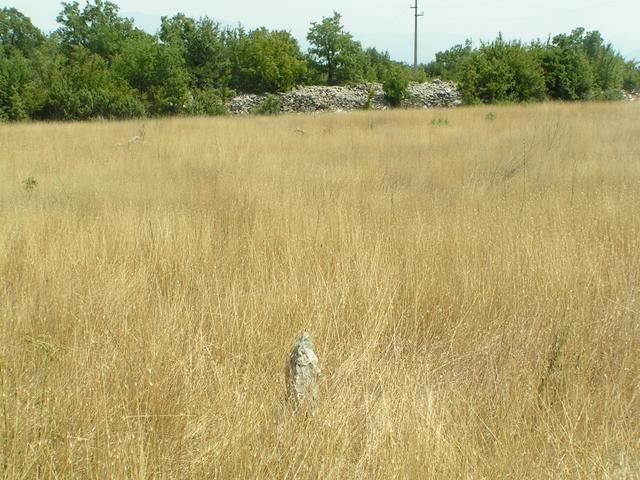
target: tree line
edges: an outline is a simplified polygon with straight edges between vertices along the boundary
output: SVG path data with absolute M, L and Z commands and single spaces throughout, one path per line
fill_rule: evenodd
M 239 93 L 274 93 L 288 91 L 298 85 L 339 85 L 367 82 L 383 82 L 388 89 L 392 103 L 399 103 L 413 74 L 408 65 L 392 60 L 387 52 L 364 47 L 345 30 L 338 12 L 311 23 L 307 36 L 310 48 L 304 53 L 295 38 L 287 31 L 224 26 L 209 17 L 194 19 L 181 14 L 162 18 L 158 32 L 154 36 L 136 27 L 133 20 L 120 16 L 118 6 L 106 0 L 90 0 L 82 6 L 78 2 L 62 3 L 57 20 L 59 28 L 49 34 L 42 33 L 25 15 L 13 8 L 0 8 L 0 121 L 118 119 L 171 115 L 224 115 L 226 98 Z M 638 63 L 626 61 L 596 33 L 579 30 L 529 45 L 497 39 L 474 50 L 470 42 L 437 54 L 434 62 L 420 67 L 416 81 L 437 77 L 458 81 L 468 102 L 498 102 L 538 100 L 553 98 L 570 100 L 615 97 L 623 87 L 632 90 L 640 87 Z
M 640 64 L 634 60 L 627 60 L 608 43 L 598 31 L 587 32 L 584 28 L 577 28 L 569 34 L 560 34 L 543 41 L 538 40 L 527 44 L 517 41 L 506 42 L 500 34 L 494 41 L 482 43 L 479 48 L 474 48 L 469 40 L 446 51 L 437 53 L 435 61 L 423 67 L 425 74 L 459 82 L 466 103 L 500 103 L 550 100 L 615 100 L 623 98 L 623 90 L 632 92 L 640 89 Z

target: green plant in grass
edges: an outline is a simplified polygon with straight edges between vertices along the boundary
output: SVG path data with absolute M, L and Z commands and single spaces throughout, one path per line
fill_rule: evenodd
M 435 126 L 448 126 L 449 124 L 448 119 L 444 118 L 434 118 L 433 120 L 432 118 L 431 124 Z
M 251 110 L 251 114 L 262 115 L 276 115 L 280 113 L 281 104 L 281 100 L 278 96 L 274 95 L 269 95 L 261 104 Z
M 30 176 L 26 178 L 21 182 L 24 189 L 29 195 L 31 195 L 33 191 L 37 186 L 38 184 L 37 179 L 32 176 Z

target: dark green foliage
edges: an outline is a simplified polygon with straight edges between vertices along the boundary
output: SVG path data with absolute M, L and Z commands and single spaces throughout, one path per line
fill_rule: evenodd
M 460 81 L 465 100 L 469 103 L 479 103 L 537 101 L 547 98 L 562 100 L 574 100 L 597 99 L 610 100 L 622 98 L 621 88 L 632 89 L 638 79 L 633 63 L 627 62 L 610 45 L 605 43 L 599 31 L 587 32 L 579 27 L 567 35 L 561 34 L 546 42 L 537 41 L 527 45 L 517 42 L 506 42 L 499 36 L 494 42 L 481 44 L 480 48 L 474 50 L 469 41 L 444 52 L 436 53 L 436 61 L 425 66 L 424 70 L 429 76 Z
M 27 120 L 34 117 L 35 113 L 39 111 L 46 96 L 47 73 L 55 55 L 45 55 L 51 43 L 38 29 L 31 24 L 30 20 L 15 9 L 2 8 L 0 12 L 0 121 L 18 121 Z
M 213 116 L 224 115 L 228 113 L 221 95 L 219 91 L 210 88 L 202 90 L 197 89 L 192 91 L 186 106 L 186 112 L 191 115 L 200 116 Z
M 388 52 L 380 52 L 374 48 L 368 48 L 363 52 L 367 58 L 367 63 L 368 63 L 366 76 L 368 81 L 373 82 L 384 80 L 387 76 L 390 70 L 398 65 L 397 63 L 392 61 Z
M 640 64 L 635 61 L 628 61 L 625 65 L 623 76 L 623 88 L 626 90 L 631 92 L 640 91 Z
M 295 39 L 286 31 L 270 31 L 264 28 L 260 28 L 247 34 L 241 33 L 238 38 L 234 58 L 234 65 L 231 86 L 239 91 L 256 93 L 275 92 L 289 91 L 305 77 L 306 63 Z
M 474 49 L 469 41 L 437 54 L 434 62 L 420 68 L 415 78 L 407 65 L 392 61 L 388 53 L 371 48 L 364 49 L 344 28 L 338 13 L 311 24 L 307 37 L 311 47 L 305 55 L 291 33 L 260 28 L 248 31 L 241 27 L 228 28 L 207 17 L 196 19 L 180 14 L 163 18 L 158 35 L 150 35 L 136 28 L 132 20 L 120 16 L 118 5 L 107 0 L 89 0 L 81 5 L 78 1 L 64 2 L 57 18 L 60 28 L 46 36 L 15 8 L 0 8 L 0 121 L 26 121 L 32 119 L 85 120 L 96 118 L 131 118 L 161 115 L 220 115 L 226 113 L 225 102 L 235 91 L 273 94 L 289 90 L 300 84 L 322 84 L 341 85 L 366 82 L 383 82 L 385 95 L 391 105 L 401 105 L 406 96 L 409 79 L 421 81 L 428 76 L 458 81 L 467 102 L 514 102 L 542 100 L 546 98 L 566 100 L 594 99 L 611 100 L 622 98 L 621 88 L 631 91 L 640 90 L 640 69 L 636 61 L 625 61 L 597 31 L 587 32 L 582 28 L 528 45 L 498 39 Z M 270 96 L 254 113 L 279 113 L 280 97 Z M 372 89 L 364 108 L 370 108 L 373 98 Z
M 82 47 L 78 47 L 73 53 L 68 63 L 54 79 L 42 112 L 44 118 L 63 120 L 85 120 L 95 118 L 105 118 L 110 119 L 139 117 L 145 115 L 145 107 L 136 94 L 135 90 L 109 67 L 107 61 L 99 55 L 91 52 Z
M 409 81 L 404 71 L 401 68 L 397 67 L 388 72 L 386 80 L 384 81 L 383 88 L 385 97 L 390 104 L 394 106 L 400 106 L 403 100 L 408 97 L 408 87 Z
M 179 13 L 171 18 L 163 17 L 159 37 L 162 43 L 175 47 L 180 51 L 185 61 L 190 77 L 190 85 L 194 88 L 203 88 L 218 87 L 225 82 L 231 71 L 231 57 L 227 44 L 233 33 L 222 29 L 218 23 L 207 17 L 196 20 Z
M 593 87 L 593 75 L 586 58 L 584 54 L 578 50 L 573 48 L 548 48 L 543 50 L 541 57 L 541 62 L 544 72 L 546 87 L 550 98 L 555 99 L 572 100 L 587 99 L 590 97 Z
M 77 47 L 84 47 L 90 52 L 101 56 L 106 59 L 110 59 L 116 54 L 120 52 L 125 41 L 132 37 L 143 33 L 139 30 L 135 29 L 132 20 L 118 17 L 119 7 L 110 1 L 94 0 L 93 3 L 89 0 L 81 11 L 78 1 L 68 3 L 62 2 L 63 9 L 56 19 L 62 25 L 57 31 L 61 46 L 65 52 L 70 53 Z
M 306 38 L 310 43 L 309 55 L 312 66 L 324 75 L 325 80 L 328 85 L 363 81 L 368 64 L 367 57 L 362 50 L 360 43 L 354 40 L 351 34 L 345 31 L 340 21 L 342 16 L 335 11 L 332 17 L 324 17 L 320 23 L 313 22 Z
M 45 42 L 45 36 L 31 23 L 30 19 L 14 8 L 2 8 L 0 11 L 0 42 L 4 55 L 10 56 L 16 51 L 26 56 L 30 55 L 40 46 Z
M 26 90 L 31 78 L 31 74 L 27 60 L 20 54 L 18 53 L 9 58 L 0 56 L 0 121 L 17 121 L 26 120 L 30 118 L 29 112 L 25 101 L 25 96 Z
M 623 84 L 625 65 L 624 59 L 614 50 L 611 44 L 606 44 L 599 31 L 592 32 L 587 32 L 582 38 L 582 45 L 593 72 L 594 86 L 596 90 L 596 97 L 603 97 L 609 100 L 616 96 L 620 96 L 620 90 Z M 581 28 L 575 31 L 578 32 L 583 30 Z
M 251 113 L 259 115 L 275 115 L 280 113 L 281 101 L 279 97 L 275 95 L 269 95 L 260 105 L 253 109 L 252 109 Z
M 122 48 L 122 52 L 114 62 L 114 71 L 132 87 L 138 91 L 145 104 L 149 114 L 154 115 L 176 114 L 185 111 L 189 96 L 189 78 L 184 59 L 179 50 L 174 46 L 157 43 L 152 37 L 146 36 L 127 41 Z
M 539 48 L 541 61 L 545 76 L 546 85 L 550 98 L 568 100 L 589 99 L 592 95 L 594 84 L 594 75 L 587 56 L 584 50 L 582 41 L 583 29 L 576 29 L 569 35 L 558 35 L 553 38 L 552 42 Z
M 466 40 L 464 45 L 460 44 L 456 45 L 448 50 L 436 53 L 436 57 L 435 61 L 428 64 L 423 69 L 427 76 L 433 78 L 439 78 L 445 80 L 461 81 L 462 77 L 462 67 L 465 61 L 472 53 L 472 44 L 471 40 Z
M 461 90 L 466 102 L 473 103 L 517 102 L 522 101 L 541 100 L 545 98 L 546 92 L 543 72 L 540 63 L 536 57 L 529 54 L 526 48 L 518 42 L 505 42 L 499 36 L 494 42 L 483 44 L 478 50 L 468 54 L 461 68 L 462 73 Z
M 598 31 L 587 32 L 582 28 L 577 28 L 567 35 L 563 34 L 555 36 L 552 41 L 543 46 L 537 46 L 545 74 L 545 81 L 551 98 L 567 100 L 594 99 L 600 99 L 609 100 L 622 98 L 621 90 L 625 85 L 625 78 L 628 78 L 629 67 L 620 54 L 616 52 L 610 44 L 606 44 Z

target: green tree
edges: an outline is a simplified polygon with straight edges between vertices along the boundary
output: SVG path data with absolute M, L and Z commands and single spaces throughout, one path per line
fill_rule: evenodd
M 408 89 L 409 81 L 407 76 L 403 69 L 399 66 L 395 66 L 387 72 L 387 77 L 383 85 L 384 94 L 389 103 L 394 106 L 400 106 L 403 100 L 408 97 L 409 94 Z
M 544 73 L 546 86 L 549 96 L 554 99 L 573 100 L 588 99 L 593 95 L 594 83 L 593 73 L 587 56 L 583 48 L 583 39 L 584 29 L 577 29 L 568 35 L 563 34 L 555 36 L 551 42 L 547 42 L 546 46 L 539 47 L 539 56 Z
M 30 118 L 29 112 L 24 101 L 24 95 L 26 87 L 31 78 L 31 72 L 27 61 L 19 52 L 10 57 L 0 56 L 0 120 L 5 121 L 17 121 L 26 120 Z
M 207 17 L 196 20 L 180 13 L 170 18 L 163 16 L 159 35 L 159 39 L 164 43 L 177 48 L 182 52 L 190 77 L 190 84 L 192 88 L 203 89 L 221 87 L 228 79 L 231 67 L 228 49 L 226 44 L 230 33 L 224 30 L 218 23 Z
M 529 52 L 527 48 L 519 42 L 505 42 L 500 35 L 496 40 L 490 43 L 483 43 L 478 50 L 468 54 L 461 68 L 461 83 L 460 87 L 465 100 L 470 103 L 520 102 L 524 101 L 543 100 L 546 95 L 544 76 L 539 60 Z
M 611 44 L 606 44 L 600 32 L 596 31 L 584 33 L 582 41 L 583 49 L 588 59 L 592 69 L 595 89 L 597 89 L 596 96 L 603 98 L 610 98 L 612 95 L 619 94 L 624 82 L 625 62 L 623 57 L 615 50 Z
M 465 43 L 456 45 L 446 51 L 436 52 L 435 61 L 428 64 L 425 68 L 425 72 L 429 78 L 440 78 L 446 80 L 460 81 L 462 77 L 462 67 L 466 59 L 472 52 L 472 42 L 468 39 Z
M 241 33 L 238 40 L 234 57 L 235 61 L 231 86 L 240 91 L 259 93 L 269 92 L 273 93 L 291 90 L 296 84 L 303 80 L 306 69 L 306 63 L 299 48 L 297 41 L 287 31 L 270 31 L 265 28 L 260 28 L 247 34 Z
M 392 61 L 388 52 L 386 51 L 381 52 L 374 48 L 367 48 L 364 52 L 364 54 L 367 58 L 367 69 L 366 80 L 372 82 L 383 82 L 387 77 L 389 73 L 398 63 Z
M 103 118 L 114 119 L 139 117 L 145 114 L 144 106 L 137 97 L 135 90 L 122 78 L 117 75 L 102 56 L 91 52 L 87 48 L 80 47 L 75 49 L 60 72 L 52 78 L 52 84 L 42 113 L 45 118 L 63 120 L 83 120 L 95 118 Z
M 23 56 L 29 56 L 39 47 L 45 42 L 46 38 L 39 29 L 32 24 L 30 19 L 14 8 L 2 8 L 0 11 L 0 45 L 4 54 L 8 56 L 18 50 Z
M 114 71 L 138 91 L 146 106 L 147 112 L 152 115 L 177 114 L 185 111 L 190 100 L 189 91 L 189 78 L 184 59 L 179 49 L 173 46 L 158 43 L 152 36 L 147 36 L 130 39 L 123 45 L 121 54 L 114 60 Z
M 30 19 L 14 8 L 1 8 L 0 13 L 0 120 L 9 121 L 29 120 L 40 107 L 43 101 L 43 95 L 46 95 L 45 85 L 41 77 L 50 61 L 41 54 L 50 44 L 45 36 L 31 23 Z
M 89 0 L 82 10 L 77 1 L 70 3 L 62 2 L 63 9 L 57 17 L 57 21 L 62 26 L 56 31 L 63 49 L 69 56 L 75 47 L 85 47 L 89 52 L 97 54 L 106 59 L 111 59 L 120 51 L 125 41 L 129 38 L 144 34 L 135 28 L 132 20 L 119 17 L 118 13 L 119 9 L 117 5 L 108 1 L 100 0 L 94 0 L 93 3 Z
M 640 91 L 640 64 L 634 60 L 625 63 L 625 66 L 623 76 L 623 88 L 630 92 Z
M 362 49 L 359 43 L 354 41 L 351 34 L 345 31 L 340 21 L 342 16 L 335 11 L 332 17 L 324 17 L 320 23 L 312 22 L 306 38 L 311 44 L 309 51 L 311 61 L 326 77 L 326 84 L 333 84 L 357 79 L 358 74 L 363 74 L 363 58 Z

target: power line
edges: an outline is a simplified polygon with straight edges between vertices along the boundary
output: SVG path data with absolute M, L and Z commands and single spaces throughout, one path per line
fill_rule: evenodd
M 414 18 L 415 22 L 414 35 L 414 63 L 413 68 L 414 78 L 418 77 L 417 76 L 417 48 L 418 26 L 418 17 L 423 16 L 425 12 L 418 13 L 418 7 L 417 0 L 415 0 L 414 6 L 410 6 L 410 9 L 414 9 Z

